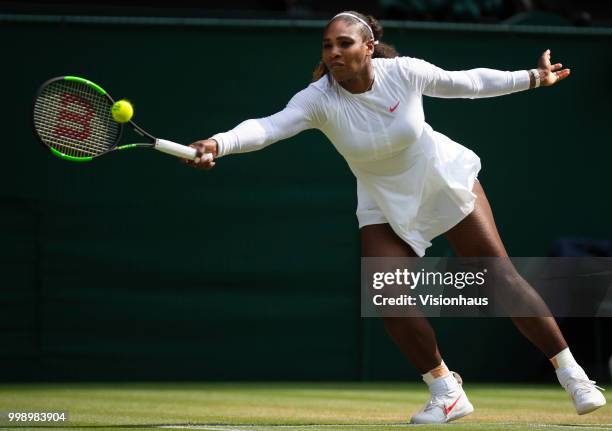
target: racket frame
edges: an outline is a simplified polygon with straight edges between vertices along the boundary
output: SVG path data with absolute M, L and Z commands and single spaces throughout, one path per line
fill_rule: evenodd
M 36 129 L 34 115 L 32 115 L 32 124 L 34 133 L 41 145 L 50 150 L 52 154 L 62 159 L 75 162 L 87 162 L 95 158 L 116 150 L 122 150 L 140 147 L 155 147 L 156 138 L 144 130 L 131 120 L 125 123 L 118 123 L 119 131 L 117 138 L 107 150 L 94 156 L 77 157 L 65 154 L 58 150 L 46 144 Z M 32 112 L 34 113 L 36 102 L 45 88 L 52 83 L 58 81 L 75 81 L 88 86 L 107 98 L 109 102 L 109 111 L 115 101 L 102 87 L 95 83 L 84 78 L 70 75 L 66 75 L 52 78 L 44 82 L 37 90 L 34 97 Z M 129 123 L 137 133 L 149 141 L 149 143 L 135 143 L 118 146 L 118 144 L 123 136 L 124 126 Z

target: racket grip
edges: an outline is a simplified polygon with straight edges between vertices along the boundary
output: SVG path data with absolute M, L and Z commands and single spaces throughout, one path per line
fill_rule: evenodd
M 176 143 L 171 141 L 160 139 L 155 140 L 154 148 L 159 151 L 168 154 L 181 158 L 192 160 L 196 159 L 197 152 L 194 148 Z M 204 160 L 212 160 L 212 154 L 205 154 L 200 157 Z

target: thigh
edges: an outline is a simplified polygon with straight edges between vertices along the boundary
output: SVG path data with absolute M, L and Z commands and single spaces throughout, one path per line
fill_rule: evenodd
M 412 268 L 415 262 L 411 259 L 392 259 L 396 258 L 407 258 L 418 257 L 411 247 L 396 234 L 388 223 L 383 223 L 363 226 L 360 230 L 362 243 L 362 258 L 388 258 L 386 259 L 369 259 L 366 264 L 367 272 L 371 273 L 380 272 L 384 273 L 395 272 L 400 264 L 406 268 Z M 400 308 L 392 307 L 377 307 L 376 311 L 383 320 L 386 328 L 395 340 L 396 336 L 392 335 L 398 331 L 404 335 L 410 332 L 418 332 L 419 325 L 428 327 L 428 322 L 424 323 L 417 319 L 425 320 L 418 306 L 406 306 Z M 375 290 L 367 288 L 368 295 L 380 295 L 387 297 L 397 298 L 397 289 L 389 289 Z
M 494 219 L 493 214 L 485 193 L 479 181 L 475 181 L 473 192 L 477 195 L 474 210 L 459 223 L 448 231 L 445 235 L 457 255 L 464 257 L 506 257 L 507 253 L 498 232 Z
M 397 235 L 392 229 L 388 223 L 363 226 L 360 230 L 361 234 L 362 257 L 417 257 L 417 255 L 410 246 Z

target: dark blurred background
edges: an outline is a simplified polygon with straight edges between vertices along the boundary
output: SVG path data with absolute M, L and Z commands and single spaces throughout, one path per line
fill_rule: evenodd
M 373 0 L 238 0 L 212 0 L 204 1 L 182 0 L 166 1 L 122 0 L 100 1 L 91 0 L 37 1 L 21 1 L 0 1 L 0 10 L 11 13 L 99 14 L 106 15 L 241 18 L 263 18 L 326 19 L 341 10 L 356 10 L 389 20 L 408 20 L 450 22 L 581 26 L 612 26 L 612 7 L 609 2 L 597 0 Z
M 449 70 L 484 67 L 512 70 L 532 68 L 545 48 L 573 71 L 571 77 L 556 87 L 478 101 L 425 99 L 426 120 L 439 131 L 477 152 L 484 162 L 480 178 L 491 201 L 501 233 L 511 256 L 592 254 L 566 244 L 610 240 L 612 133 L 608 100 L 612 94 L 612 34 L 609 8 L 592 1 L 429 1 L 334 2 L 214 1 L 197 3 L 176 0 L 172 2 L 0 2 L 1 77 L 5 83 L 1 116 L 5 130 L 0 192 L 0 380 L 415 380 L 419 378 L 388 338 L 378 320 L 359 318 L 359 239 L 355 214 L 355 181 L 343 160 L 321 134 L 312 130 L 259 152 L 223 158 L 211 173 L 187 169 L 171 157 L 148 151 L 129 151 L 106 156 L 85 166 L 56 159 L 37 143 L 31 129 L 31 104 L 36 88 L 49 77 L 70 74 L 91 78 L 116 98 L 128 97 L 136 106 L 135 121 L 155 135 L 187 143 L 233 127 L 242 120 L 272 114 L 307 84 L 319 56 L 321 30 L 328 18 L 344 8 L 370 12 L 386 19 L 384 41 L 395 45 L 402 54 L 423 58 Z M 517 332 L 508 319 L 440 319 L 433 319 L 445 360 L 468 380 L 555 381 L 548 361 Z M 610 319 L 560 319 L 576 357 L 596 380 L 610 381 L 606 363 L 611 353 Z M 439 238 L 427 255 L 449 255 L 448 245 Z M 409 21 L 452 21 L 458 24 Z

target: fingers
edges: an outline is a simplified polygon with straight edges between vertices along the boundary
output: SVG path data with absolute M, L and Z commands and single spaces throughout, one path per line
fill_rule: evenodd
M 216 163 L 212 160 L 214 159 L 213 155 L 203 151 L 205 150 L 204 145 L 199 146 L 194 146 L 197 150 L 196 156 L 190 165 L 196 168 L 203 169 L 212 169 Z
M 570 75 L 570 68 L 563 69 L 563 63 L 557 63 L 552 66 L 550 61 L 551 57 L 551 49 L 545 50 L 538 61 L 538 68 L 542 70 L 543 74 L 543 79 L 540 85 L 547 86 L 553 85 L 557 82 L 566 78 Z
M 555 72 L 555 74 L 557 78 L 557 82 L 568 77 L 570 74 L 570 69 L 565 69 Z
M 539 68 L 547 69 L 549 70 L 551 66 L 550 61 L 551 53 L 550 49 L 547 49 L 547 50 L 543 52 L 539 60 L 538 59 L 538 64 Z
M 550 61 L 551 57 L 551 53 L 550 48 L 543 53 L 540 59 L 541 66 L 543 66 L 551 71 L 555 71 L 560 69 L 563 67 L 561 63 L 557 63 L 553 65 L 551 65 Z
M 566 78 L 570 75 L 570 69 L 564 69 L 553 72 L 548 72 L 540 85 L 544 86 L 551 86 Z
M 191 147 L 197 150 L 195 159 L 191 160 L 183 159 L 184 163 L 192 167 L 199 169 L 206 169 L 204 170 L 212 169 L 215 165 L 214 157 L 211 153 L 207 147 L 207 141 L 205 140 L 203 141 L 197 141 L 189 145 Z

